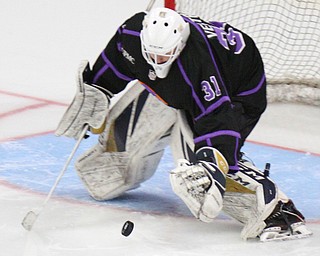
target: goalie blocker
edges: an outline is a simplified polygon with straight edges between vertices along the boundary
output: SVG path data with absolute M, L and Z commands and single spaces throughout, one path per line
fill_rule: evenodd
M 88 124 L 91 130 L 99 130 L 104 125 L 105 119 L 108 113 L 109 102 L 109 98 L 110 92 L 100 87 L 90 84 L 91 79 L 89 62 L 85 60 L 80 63 L 78 70 L 76 83 L 77 87 L 77 91 L 73 100 L 63 116 L 55 132 L 56 135 L 59 136 L 63 135 L 67 137 L 70 137 L 78 139 L 85 124 Z

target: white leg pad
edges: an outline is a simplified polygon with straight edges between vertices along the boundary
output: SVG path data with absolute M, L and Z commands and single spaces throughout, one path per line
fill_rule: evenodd
M 228 174 L 228 179 L 237 184 L 238 192 L 232 191 L 228 191 L 228 185 L 224 200 L 224 211 L 229 215 L 240 221 L 245 225 L 241 233 L 241 237 L 245 240 L 249 238 L 254 238 L 258 236 L 266 225 L 264 221 L 271 213 L 279 200 L 279 196 L 278 189 L 274 182 L 263 174 L 259 169 L 247 161 L 246 163 L 239 163 L 240 170 L 234 174 Z
M 88 190 L 88 191 L 93 198 L 97 200 L 105 200 L 113 198 L 121 194 L 132 186 L 132 184 L 126 184 L 126 178 L 128 171 L 128 166 L 129 158 L 127 152 L 104 152 L 98 144 L 96 147 L 86 153 L 80 158 L 78 160 L 75 165 L 78 174 Z
M 195 161 L 194 144 L 193 137 L 193 133 L 190 128 L 189 124 L 188 124 L 186 116 L 183 110 L 178 110 L 177 113 L 177 119 L 172 130 L 171 137 L 172 137 L 171 141 L 171 145 L 172 152 L 175 162 L 177 166 L 180 159 L 186 159 L 189 161 Z
M 170 131 L 176 119 L 176 111 L 166 106 L 153 96 L 143 94 L 140 99 L 141 88 L 137 83 L 133 88 L 124 94 L 111 110 L 105 130 L 99 137 L 99 144 L 85 153 L 76 163 L 76 169 L 92 197 L 98 200 L 107 200 L 117 197 L 126 191 L 137 187 L 152 176 L 156 170 L 163 154 L 165 147 L 170 143 Z M 122 133 L 121 138 L 110 136 L 113 122 L 120 120 L 118 124 L 119 129 L 126 128 L 126 134 Z M 125 111 L 125 115 L 129 113 L 130 118 L 120 119 L 116 119 Z M 107 151 L 107 142 L 116 145 L 115 147 Z M 118 150 L 117 143 L 121 144 L 122 149 Z M 126 109 L 130 103 L 130 108 Z M 140 90 L 138 94 L 136 89 Z M 141 103 L 143 98 L 145 101 Z

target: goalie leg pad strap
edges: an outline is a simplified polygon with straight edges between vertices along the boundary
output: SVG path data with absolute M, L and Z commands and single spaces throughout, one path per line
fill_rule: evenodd
M 127 191 L 138 187 L 143 182 L 150 178 L 155 172 L 163 154 L 164 150 L 159 150 L 157 147 L 160 142 L 154 146 L 154 152 L 149 151 L 149 155 L 135 155 L 135 157 L 130 157 L 128 152 L 104 152 L 100 145 L 97 145 L 88 151 L 78 159 L 75 165 L 78 174 L 92 197 L 99 201 L 112 199 L 117 197 Z
M 244 239 L 253 238 L 257 237 L 262 231 L 265 226 L 264 220 L 271 214 L 279 199 L 278 190 L 274 182 L 263 174 L 262 172 L 249 162 L 244 163 L 239 163 L 240 170 L 234 173 L 228 174 L 228 179 L 232 180 L 238 184 L 238 186 L 227 186 L 228 189 L 225 195 L 224 206 L 224 211 L 231 216 L 245 224 L 240 236 Z
M 197 160 L 194 151 L 194 147 L 193 134 L 187 121 L 186 113 L 182 110 L 178 110 L 177 113 L 177 119 L 172 130 L 171 137 L 171 145 L 170 145 L 172 153 L 175 163 L 175 165 L 178 165 L 179 160 L 182 159 L 186 159 L 191 162 L 195 162 Z
M 129 160 L 127 152 L 103 152 L 99 145 L 98 145 L 87 152 L 79 158 L 75 164 L 76 169 L 79 176 L 85 185 L 91 196 L 95 199 L 100 201 L 114 198 L 121 194 L 125 191 L 131 188 L 132 184 L 126 184 L 126 178 L 128 170 L 128 164 Z

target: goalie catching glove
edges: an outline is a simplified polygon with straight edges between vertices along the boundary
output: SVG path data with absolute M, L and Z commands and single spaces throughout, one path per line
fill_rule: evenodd
M 197 151 L 198 162 L 194 164 L 190 163 L 186 160 L 180 160 L 177 168 L 171 171 L 170 175 L 170 179 L 173 191 L 181 198 L 188 207 L 194 216 L 204 222 L 211 222 L 221 211 L 223 204 L 223 197 L 225 190 L 225 184 L 226 180 L 225 176 L 228 170 L 228 165 L 225 159 L 218 150 L 210 147 L 204 147 Z
M 90 69 L 88 61 L 82 61 L 78 70 L 77 83 L 77 91 L 75 96 L 72 102 L 66 111 L 61 120 L 55 133 L 58 136 L 64 135 L 65 136 L 74 138 L 78 138 L 81 132 L 84 125 L 87 124 L 90 126 L 90 130 L 93 131 L 95 130 L 98 133 L 103 131 L 103 127 L 105 123 L 105 119 L 108 113 L 109 101 L 109 97 L 105 94 L 110 94 L 106 90 L 97 86 L 88 84 L 90 81 Z

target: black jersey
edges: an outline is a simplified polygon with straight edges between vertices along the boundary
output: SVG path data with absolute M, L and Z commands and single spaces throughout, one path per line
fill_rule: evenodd
M 191 121 L 190 125 L 194 133 L 195 150 L 208 145 L 217 148 L 226 158 L 232 170 L 237 170 L 237 159 L 240 148 L 244 140 L 251 131 L 265 108 L 266 101 L 265 80 L 263 65 L 260 55 L 252 39 L 240 31 L 223 22 L 206 22 L 197 17 L 189 17 L 183 16 L 186 22 L 190 23 L 190 35 L 186 45 L 180 55 L 173 63 L 167 77 L 163 79 L 157 78 L 153 69 L 144 59 L 141 51 L 140 32 L 142 28 L 142 23 L 145 13 L 138 13 L 126 21 L 118 30 L 99 57 L 93 67 L 93 83 L 103 87 L 114 93 L 118 93 L 124 89 L 129 81 L 137 79 L 143 84 L 148 91 L 156 96 L 166 104 L 174 108 L 185 110 Z

